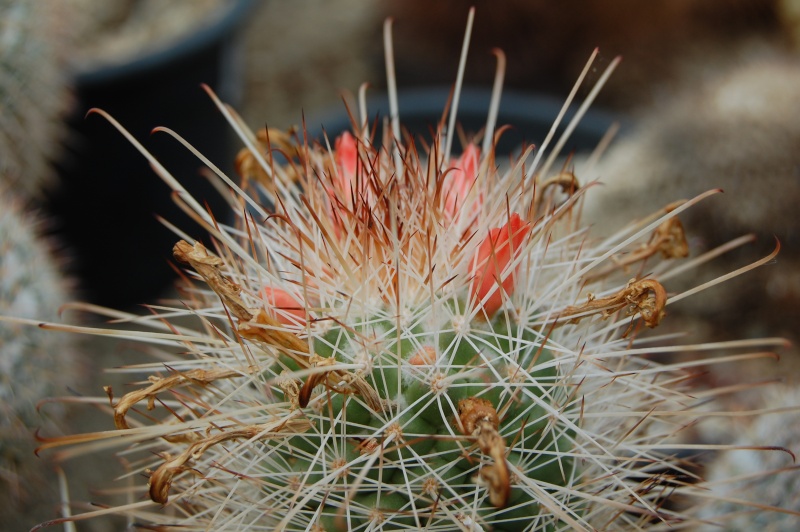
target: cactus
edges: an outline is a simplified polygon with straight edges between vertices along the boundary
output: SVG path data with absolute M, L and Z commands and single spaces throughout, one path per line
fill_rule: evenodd
M 69 5 L 63 2 L 49 3 L 8 0 L 0 0 L 0 99 L 2 103 L 0 118 L 0 171 L 3 181 L 29 196 L 37 196 L 54 176 L 49 164 L 57 152 L 64 127 L 60 117 L 68 110 L 71 99 L 66 57 L 71 37 L 68 21 L 73 18 Z
M 15 508 L 14 517 L 23 509 L 54 496 L 55 490 L 48 491 L 41 486 L 49 484 L 47 462 L 34 456 L 31 448 L 34 444 L 34 430 L 46 426 L 51 433 L 54 425 L 51 419 L 36 412 L 36 403 L 49 396 L 63 394 L 68 384 L 75 384 L 78 371 L 75 338 L 12 323 L 0 323 L 0 442 L 0 482 L 3 506 Z M 51 251 L 36 231 L 37 224 L 34 215 L 23 211 L 24 203 L 0 185 L 0 314 L 32 319 L 53 320 L 58 317 L 58 310 L 69 298 L 70 286 L 61 273 Z M 12 529 L 31 524 L 35 518 L 29 515 L 27 522 L 21 523 L 8 516 L 2 524 Z M 54 415 L 59 409 L 54 407 L 47 412 Z
M 0 0 L 0 314 L 51 321 L 58 317 L 58 309 L 70 299 L 71 286 L 64 276 L 48 242 L 38 233 L 43 220 L 29 208 L 53 181 L 52 159 L 56 156 L 65 127 L 61 119 L 71 103 L 67 60 L 72 36 L 70 32 L 73 13 L 66 2 L 47 3 L 12 0 Z M 21 530 L 36 522 L 57 501 L 58 491 L 51 479 L 51 460 L 37 458 L 33 453 L 35 430 L 45 427 L 45 432 L 52 433 L 57 429 L 61 408 L 54 406 L 43 415 L 36 411 L 36 403 L 49 396 L 63 394 L 68 384 L 75 384 L 78 373 L 76 339 L 13 323 L 0 323 L 0 507 L 5 508 L 0 530 Z
M 318 142 L 275 130 L 248 131 L 234 113 L 209 92 L 247 146 L 236 160 L 242 186 L 217 173 L 232 188 L 231 207 L 241 216 L 236 227 L 220 224 L 113 118 L 97 110 L 134 143 L 183 203 L 214 236 L 208 247 L 184 235 L 174 248 L 175 259 L 186 268 L 181 301 L 160 303 L 145 317 L 99 310 L 110 317 L 132 322 L 129 331 L 90 329 L 89 333 L 137 339 L 150 344 L 158 361 L 126 369 L 147 374 L 147 380 L 120 397 L 107 387 L 116 431 L 47 439 L 39 450 L 79 444 L 69 454 L 93 453 L 109 445 L 125 445 L 129 467 L 148 476 L 147 498 L 123 504 L 116 511 L 152 528 L 177 526 L 186 530 L 580 530 L 688 526 L 698 517 L 697 482 L 680 451 L 695 448 L 681 438 L 682 429 L 714 414 L 700 407 L 717 392 L 692 388 L 694 362 L 654 362 L 648 354 L 727 351 L 733 354 L 701 359 L 706 366 L 768 357 L 749 348 L 782 345 L 778 339 L 681 346 L 669 335 L 650 337 L 645 331 L 662 323 L 666 306 L 723 281 L 717 279 L 683 294 L 668 294 L 664 284 L 685 269 L 678 260 L 689 251 L 678 215 L 714 192 L 654 210 L 653 216 L 599 242 L 580 223 L 580 200 L 588 192 L 568 166 L 553 170 L 558 148 L 527 149 L 510 163 L 496 160 L 494 120 L 491 111 L 480 147 L 477 136 L 466 141 L 459 157 L 452 157 L 459 86 L 447 119 L 427 141 L 402 135 L 395 103 L 378 146 L 362 99 L 353 132 Z M 598 90 L 614 66 L 598 80 Z M 395 86 L 389 60 L 389 85 Z
M 794 387 L 783 384 L 765 390 L 756 396 L 758 402 L 754 406 L 761 409 L 763 414 L 742 426 L 728 427 L 726 437 L 740 448 L 725 452 L 718 452 L 709 465 L 707 475 L 710 487 L 716 496 L 702 514 L 708 523 L 717 523 L 725 529 L 740 531 L 757 529 L 774 532 L 795 530 L 797 526 L 797 515 L 792 513 L 780 514 L 760 511 L 756 508 L 744 508 L 735 500 L 744 497 L 752 500 L 755 494 L 761 502 L 795 512 L 800 511 L 800 478 L 794 458 L 800 450 L 800 416 L 789 407 L 800 403 L 800 394 Z M 763 446 L 781 446 L 789 451 L 791 456 L 784 453 L 764 453 L 751 447 L 757 444 Z M 733 477 L 737 482 L 730 482 Z
M 155 0 L 69 0 L 71 8 L 81 13 L 81 18 L 75 22 L 76 32 L 75 62 L 80 70 L 91 71 L 109 66 L 123 65 L 147 54 L 162 50 L 195 32 L 210 25 L 218 18 L 227 13 L 233 3 L 214 0 L 181 1 L 166 3 Z
M 3 314 L 46 320 L 56 319 L 58 310 L 67 300 L 69 289 L 59 270 L 51 252 L 36 231 L 37 224 L 33 215 L 24 213 L 20 201 L 7 191 L 0 188 L 0 278 L 0 306 Z M 31 413 L 35 402 L 52 392 L 54 381 L 71 378 L 50 358 L 64 340 L 58 336 L 35 330 L 4 325 L 2 342 L 3 364 L 3 387 L 0 393 L 4 405 L 17 404 L 20 411 Z

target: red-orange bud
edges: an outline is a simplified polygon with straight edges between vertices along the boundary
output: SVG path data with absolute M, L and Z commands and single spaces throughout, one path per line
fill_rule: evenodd
M 409 363 L 416 366 L 432 365 L 436 363 L 437 355 L 436 348 L 429 346 L 425 346 L 420 350 L 413 354 L 409 359 Z
M 470 272 L 473 277 L 470 288 L 470 299 L 477 304 L 482 304 L 483 308 L 488 316 L 492 316 L 503 304 L 503 292 L 509 295 L 513 293 L 516 271 L 507 270 L 508 265 L 519 256 L 523 242 L 530 232 L 532 228 L 531 224 L 524 220 L 514 212 L 507 223 L 503 227 L 491 229 L 487 237 L 480 245 L 470 265 Z
M 480 160 L 480 150 L 475 144 L 469 144 L 461 156 L 450 163 L 450 169 L 443 184 L 444 203 L 443 209 L 448 220 L 454 219 L 458 210 L 464 206 L 468 194 L 476 179 Z M 475 206 L 475 210 L 479 209 L 479 204 Z
M 285 291 L 281 289 L 267 286 L 261 290 L 261 296 L 268 305 L 268 309 L 274 318 L 284 325 L 291 325 L 295 326 L 304 324 L 306 320 L 306 314 L 303 306 Z
M 339 183 L 342 187 L 342 192 L 349 192 L 355 179 L 358 159 L 358 153 L 356 140 L 351 133 L 346 131 L 335 139 L 334 149 L 335 159 L 338 166 L 339 174 Z

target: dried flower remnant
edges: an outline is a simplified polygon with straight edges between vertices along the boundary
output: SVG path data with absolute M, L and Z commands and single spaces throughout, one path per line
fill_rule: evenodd
M 294 434 L 308 429 L 308 422 L 300 418 L 290 420 L 280 419 L 275 422 L 236 428 L 229 430 L 223 430 L 217 435 L 209 436 L 193 442 L 180 454 L 174 457 L 169 457 L 150 475 L 149 484 L 149 496 L 152 501 L 162 504 L 167 504 L 169 497 L 169 490 L 175 476 L 190 469 L 187 463 L 200 457 L 215 446 L 231 440 L 245 439 L 251 441 L 290 437 Z
M 130 409 L 142 400 L 147 400 L 147 409 L 152 411 L 155 406 L 155 400 L 158 394 L 167 391 L 183 386 L 192 386 L 205 387 L 218 380 L 239 377 L 247 373 L 241 370 L 207 370 L 200 368 L 195 370 L 174 374 L 168 377 L 162 377 L 151 375 L 148 379 L 151 383 L 148 387 L 127 394 L 118 402 L 114 406 L 114 423 L 116 428 L 122 430 L 131 428 L 126 419 L 127 414 Z M 193 434 L 186 434 L 177 439 L 188 441 L 196 439 Z M 105 391 L 112 403 L 114 399 L 111 387 L 106 387 Z
M 290 155 L 296 155 L 295 145 L 293 141 L 293 130 L 285 131 L 274 129 L 261 129 L 256 132 L 252 148 L 243 149 L 238 153 L 234 162 L 235 170 L 247 187 L 249 182 L 256 183 L 274 192 L 275 184 L 271 176 L 271 167 L 272 163 L 271 154 L 272 150 L 279 150 Z M 262 161 L 268 164 L 263 165 Z
M 641 263 L 658 254 L 665 259 L 676 259 L 689 257 L 689 246 L 683 225 L 677 216 L 666 220 L 655 229 L 648 242 L 642 245 L 637 249 L 620 258 L 614 256 L 613 263 L 604 268 L 597 271 L 590 276 L 589 280 L 596 280 L 615 272 L 626 271 L 632 264 Z M 670 213 L 684 201 L 677 201 L 663 208 L 663 213 Z
M 571 196 L 577 192 L 580 188 L 580 184 L 573 172 L 563 171 L 538 184 L 535 191 L 534 203 L 535 207 L 535 212 L 540 213 L 553 207 L 551 206 L 545 206 L 544 202 L 548 192 L 554 188 L 559 188 L 562 192 Z
M 561 314 L 561 318 L 571 318 L 571 323 L 576 323 L 584 317 L 594 314 L 599 314 L 603 317 L 607 317 L 627 307 L 629 314 L 639 313 L 647 326 L 653 328 L 659 324 L 664 315 L 664 308 L 667 302 L 667 294 L 660 282 L 650 279 L 637 280 L 631 280 L 625 288 L 610 296 L 598 298 L 593 295 L 589 296 L 587 302 L 581 305 L 567 307 Z
M 392 112 L 382 147 L 374 143 L 362 90 L 356 131 L 330 143 L 293 135 L 253 134 L 212 94 L 250 151 L 238 158 L 240 170 L 254 176 L 236 191 L 243 206 L 236 228 L 219 224 L 116 122 L 214 237 L 210 247 L 182 240 L 174 248 L 176 260 L 186 267 L 186 301 L 153 307 L 153 315 L 133 321 L 156 330 L 137 336 L 143 341 L 181 348 L 166 364 L 163 360 L 134 369 L 155 376 L 146 387 L 123 397 L 115 406 L 121 431 L 46 440 L 43 448 L 79 443 L 73 454 L 114 437 L 135 470 L 149 474 L 149 497 L 117 509 L 152 527 L 173 526 L 205 530 L 566 530 L 676 528 L 697 524 L 701 504 L 690 499 L 699 489 L 663 472 L 687 468 L 680 451 L 698 449 L 680 438 L 682 431 L 710 414 L 701 407 L 721 391 L 693 389 L 693 367 L 769 357 L 763 349 L 782 344 L 777 340 L 654 346 L 645 329 L 659 326 L 667 305 L 718 283 L 716 279 L 682 294 L 669 295 L 664 283 L 680 269 L 671 262 L 628 282 L 627 266 L 613 261 L 637 251 L 654 233 L 674 234 L 674 218 L 709 194 L 687 201 L 616 238 L 597 242 L 579 222 L 580 195 L 591 193 L 570 170 L 550 179 L 553 157 L 529 150 L 506 169 L 495 168 L 492 142 L 450 159 L 452 125 L 437 124 L 434 138 L 424 143 L 400 134 L 398 112 Z M 698 352 L 693 363 L 658 363 L 645 356 L 650 353 Z M 197 329 L 172 324 L 174 316 L 195 318 Z M 565 202 L 550 201 L 553 186 L 571 194 Z M 480 214 L 461 224 L 473 202 L 480 202 Z M 287 156 L 283 165 L 271 157 L 273 149 Z M 496 142 L 493 125 L 481 134 Z M 732 351 L 724 356 L 704 357 L 714 351 Z M 147 400 L 147 413 L 132 407 Z M 598 294 L 576 304 L 586 292 Z M 610 264 L 614 270 L 593 279 Z
M 488 455 L 493 459 L 494 463 L 483 466 L 480 470 L 480 478 L 488 484 L 490 492 L 490 500 L 493 505 L 501 508 L 507 505 L 510 492 L 510 481 L 508 469 L 505 458 L 505 442 L 498 432 L 500 421 L 492 403 L 488 400 L 471 397 L 460 401 L 458 407 L 460 427 L 463 433 L 475 437 L 481 452 Z

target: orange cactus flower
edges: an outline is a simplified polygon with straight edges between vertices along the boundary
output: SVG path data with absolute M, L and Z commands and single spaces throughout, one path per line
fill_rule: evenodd
M 294 326 L 305 324 L 306 320 L 306 314 L 303 306 L 285 291 L 281 289 L 267 286 L 261 290 L 261 297 L 267 303 L 269 311 L 273 317 L 283 324 Z
M 480 150 L 475 144 L 468 144 L 461 156 L 450 163 L 450 169 L 444 181 L 443 188 L 443 209 L 447 220 L 453 220 L 456 216 L 458 210 L 464 206 L 468 194 L 476 179 L 480 160 Z M 473 210 L 480 209 L 480 200 L 473 206 Z
M 491 229 L 487 237 L 480 245 L 470 265 L 470 271 L 473 277 L 470 289 L 470 300 L 482 305 L 487 316 L 491 317 L 501 306 L 503 302 L 503 292 L 510 295 L 514 289 L 516 271 L 507 271 L 507 267 L 520 253 L 523 242 L 530 232 L 532 228 L 531 224 L 514 212 L 507 223 L 503 227 Z

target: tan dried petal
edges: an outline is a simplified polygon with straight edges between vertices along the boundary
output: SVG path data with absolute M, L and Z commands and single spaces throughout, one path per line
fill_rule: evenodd
M 652 328 L 657 326 L 663 317 L 667 298 L 665 289 L 658 281 L 651 279 L 643 279 L 638 281 L 632 279 L 626 287 L 614 295 L 601 298 L 589 297 L 585 304 L 574 306 L 569 306 L 560 313 L 561 318 L 573 317 L 568 323 L 576 323 L 585 317 L 599 313 L 605 318 L 629 306 L 631 313 L 639 312 L 646 325 Z
M 507 463 L 505 457 L 505 440 L 498 434 L 499 418 L 493 405 L 486 399 L 470 397 L 459 401 L 458 406 L 460 429 L 467 435 L 478 438 L 476 442 L 481 451 L 493 459 L 493 463 L 485 465 L 480 469 L 480 478 L 489 488 L 490 502 L 496 507 L 501 508 L 507 505 L 510 494 L 510 477 Z
M 190 460 L 200 458 L 209 448 L 226 441 L 237 439 L 256 439 L 260 440 L 287 437 L 308 430 L 310 424 L 306 419 L 299 418 L 295 419 L 279 419 L 269 423 L 247 426 L 232 430 L 225 430 L 219 434 L 194 442 L 176 457 L 167 459 L 156 471 L 151 474 L 149 482 L 149 497 L 155 502 L 165 505 L 168 501 L 170 487 L 175 476 L 190 468 L 186 465 Z
M 253 372 L 255 368 L 248 368 L 241 370 L 207 370 L 199 368 L 190 371 L 174 374 L 168 377 L 151 376 L 149 379 L 151 383 L 148 387 L 128 393 L 114 406 L 114 418 L 116 429 L 126 429 L 130 428 L 126 420 L 126 416 L 129 409 L 139 402 L 145 399 L 149 400 L 148 409 L 152 409 L 152 402 L 157 394 L 180 386 L 193 385 L 204 387 L 219 379 L 224 379 L 243 376 Z M 106 391 L 110 398 L 111 390 L 109 386 Z

